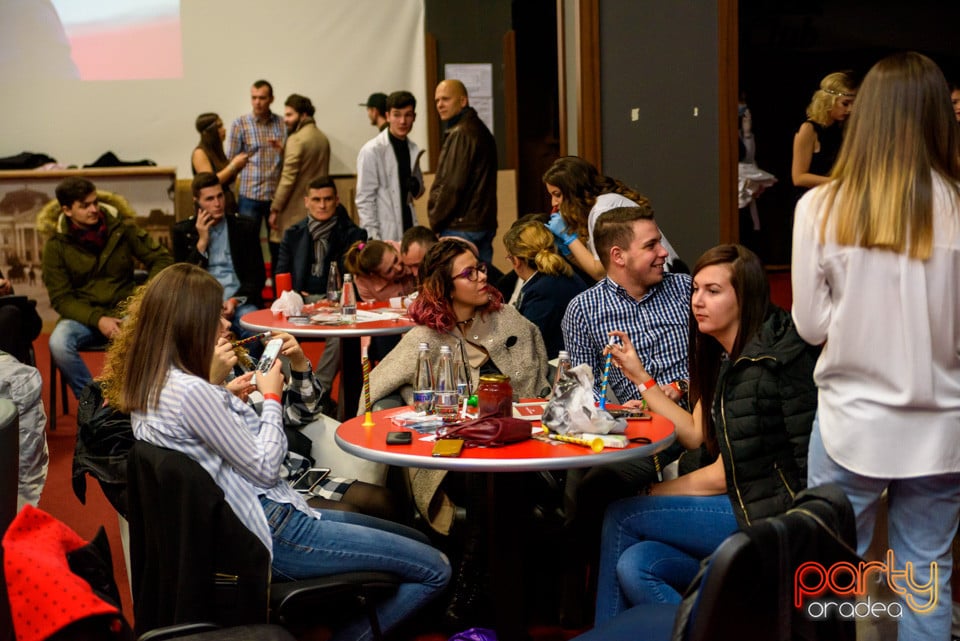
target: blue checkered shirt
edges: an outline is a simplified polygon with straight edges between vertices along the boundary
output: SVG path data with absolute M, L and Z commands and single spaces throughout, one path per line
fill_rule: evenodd
M 275 148 L 268 143 L 270 139 L 284 143 L 286 138 L 286 130 L 282 117 L 271 112 L 268 118 L 262 121 L 257 120 L 251 112 L 236 119 L 231 128 L 229 139 L 229 154 L 231 158 L 241 152 L 252 153 L 247 163 L 241 172 L 238 179 L 239 196 L 259 201 L 271 201 L 273 197 L 280 179 L 284 151 Z
M 691 279 L 689 275 L 665 273 L 663 281 L 654 287 L 639 301 L 630 296 L 624 288 L 607 278 L 575 297 L 569 304 L 562 322 L 565 347 L 570 354 L 572 365 L 587 363 L 592 367 L 595 381 L 594 394 L 599 400 L 604 361 L 603 352 L 610 330 L 623 330 L 632 340 L 647 372 L 661 385 L 675 381 L 688 379 L 688 364 L 687 347 L 691 292 Z M 620 403 L 641 398 L 640 390 L 615 367 L 611 365 L 608 382 Z

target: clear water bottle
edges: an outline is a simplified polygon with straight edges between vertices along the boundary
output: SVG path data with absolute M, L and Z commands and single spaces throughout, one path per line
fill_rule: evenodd
M 458 391 L 451 350 L 449 346 L 443 345 L 440 349 L 440 354 L 437 369 L 434 396 L 435 412 L 443 418 L 456 419 L 458 415 Z
M 346 323 L 356 323 L 357 306 L 356 295 L 351 274 L 347 273 L 344 277 L 341 298 L 341 322 Z
M 555 376 L 551 390 L 551 396 L 555 393 L 556 387 L 565 372 L 570 369 L 572 365 L 569 352 L 565 350 L 560 350 L 558 354 L 558 362 Z
M 338 265 L 334 260 L 329 263 L 327 286 L 327 291 L 326 293 L 328 301 L 335 303 L 339 300 L 341 289 L 342 291 L 342 282 L 340 276 Z
M 418 348 L 418 358 L 414 389 L 414 410 L 423 415 L 432 413 L 434 401 L 434 382 L 429 349 L 429 345 L 425 342 L 420 342 Z

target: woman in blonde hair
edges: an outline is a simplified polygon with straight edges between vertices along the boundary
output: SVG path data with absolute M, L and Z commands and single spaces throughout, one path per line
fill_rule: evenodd
M 859 553 L 864 553 L 870 543 L 882 492 L 887 491 L 889 534 L 891 573 L 911 566 L 912 585 L 924 587 L 908 591 L 899 622 L 899 639 L 950 639 L 950 602 L 951 546 L 960 513 L 960 323 L 960 133 L 952 113 L 947 84 L 937 64 L 919 53 L 897 53 L 876 63 L 864 79 L 830 183 L 807 193 L 797 204 L 792 266 L 793 314 L 799 335 L 811 344 L 825 344 L 814 373 L 819 392 L 818 416 L 811 434 L 808 461 L 808 485 L 838 483 L 853 504 L 857 520 Z
M 552 232 L 539 222 L 527 222 L 514 225 L 504 237 L 507 258 L 518 277 L 524 281 L 516 305 L 521 314 L 539 328 L 543 337 L 549 359 L 555 358 L 564 345 L 560 323 L 570 300 L 586 289 L 585 283 L 576 275 L 563 257 L 557 253 Z
M 824 77 L 806 110 L 807 119 L 800 127 L 794 138 L 792 169 L 792 181 L 795 186 L 806 189 L 827 182 L 841 145 L 843 137 L 842 123 L 846 120 L 851 111 L 856 94 L 856 86 L 848 72 L 835 72 Z
M 407 295 L 416 291 L 416 278 L 401 260 L 399 244 L 393 241 L 370 240 L 354 242 L 344 256 L 344 269 L 353 276 L 360 298 L 365 301 L 386 301 L 393 297 Z

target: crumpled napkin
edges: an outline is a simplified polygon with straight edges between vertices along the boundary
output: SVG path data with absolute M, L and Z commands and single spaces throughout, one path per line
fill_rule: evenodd
M 283 292 L 271 305 L 271 311 L 276 317 L 282 313 L 285 317 L 301 315 L 304 305 L 303 298 L 297 293 L 291 290 Z
M 627 422 L 624 418 L 615 419 L 606 411 L 596 407 L 593 394 L 594 379 L 592 370 L 588 364 L 584 363 L 563 372 L 552 392 L 552 396 L 544 410 L 541 424 L 559 434 L 586 432 L 596 434 L 622 433 L 626 432 Z

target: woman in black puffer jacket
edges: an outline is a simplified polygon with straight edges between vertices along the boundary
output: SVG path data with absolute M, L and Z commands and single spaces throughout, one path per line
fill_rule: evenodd
M 674 421 L 679 441 L 686 447 L 705 450 L 705 465 L 691 473 L 647 488 L 646 495 L 613 503 L 604 520 L 599 576 L 596 623 L 603 623 L 631 605 L 647 602 L 679 602 L 682 591 L 697 573 L 700 563 L 732 532 L 756 519 L 783 513 L 790 505 L 794 494 L 806 486 L 806 452 L 818 398 L 812 375 L 819 349 L 802 342 L 788 313 L 769 303 L 769 288 L 764 270 L 756 255 L 741 245 L 722 245 L 707 251 L 694 267 L 689 349 L 691 414 L 671 402 L 647 374 L 626 334 L 614 332 L 622 343 L 609 349 L 614 362 L 641 390 L 651 409 Z

